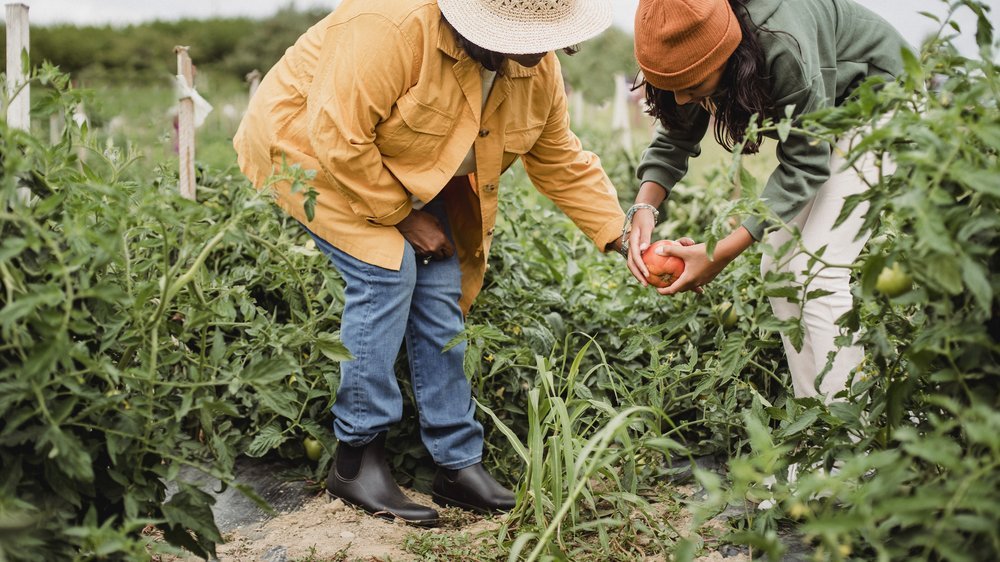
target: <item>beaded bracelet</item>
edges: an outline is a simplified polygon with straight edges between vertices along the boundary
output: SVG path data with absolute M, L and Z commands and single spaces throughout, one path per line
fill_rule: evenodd
M 631 229 L 632 218 L 637 211 L 641 209 L 649 209 L 653 214 L 654 226 L 658 220 L 659 212 L 653 205 L 645 203 L 638 203 L 631 206 L 627 211 L 625 221 L 622 228 L 621 239 L 621 246 L 619 253 L 627 259 L 629 244 L 626 237 Z

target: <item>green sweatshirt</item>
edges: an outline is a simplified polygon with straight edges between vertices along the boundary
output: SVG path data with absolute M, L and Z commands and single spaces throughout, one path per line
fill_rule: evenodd
M 785 117 L 785 106 L 794 105 L 793 117 L 838 104 L 865 78 L 876 75 L 894 78 L 902 71 L 901 49 L 910 47 L 895 29 L 882 18 L 851 0 L 748 0 L 747 12 L 754 24 L 767 30 L 756 32 L 765 53 L 765 71 L 771 78 L 772 112 L 767 116 L 777 120 Z M 770 176 L 761 196 L 767 206 L 785 221 L 791 220 L 815 194 L 818 189 L 830 176 L 831 147 L 826 143 L 818 143 L 802 135 L 792 133 L 776 147 L 778 166 Z M 664 187 L 669 195 L 671 189 L 687 172 L 689 158 L 700 155 L 700 143 L 708 129 L 709 112 L 698 105 L 684 107 L 695 113 L 690 130 L 667 130 L 659 126 L 653 140 L 643 154 L 637 173 L 641 181 L 652 181 Z M 766 225 L 759 219 L 752 217 L 743 223 L 754 238 L 760 240 Z

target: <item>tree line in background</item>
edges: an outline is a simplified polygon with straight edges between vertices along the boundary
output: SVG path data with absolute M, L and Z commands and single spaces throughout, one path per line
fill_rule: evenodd
M 71 25 L 33 26 L 31 33 L 31 64 L 36 67 L 43 61 L 51 62 L 83 85 L 151 79 L 174 74 L 176 67 L 175 45 L 190 45 L 192 56 L 199 69 L 241 78 L 254 69 L 266 72 L 306 29 L 326 15 L 326 10 L 299 10 L 286 6 L 267 19 L 234 18 L 201 20 L 160 21 L 128 26 L 92 26 L 80 27 Z M 631 35 L 614 26 L 600 36 L 582 46 L 579 52 L 571 57 L 561 55 L 567 84 L 581 91 L 589 101 L 598 103 L 610 99 L 615 92 L 611 79 L 616 73 L 635 74 Z M 0 28 L 0 48 L 5 49 L 5 28 Z M 594 76 L 608 79 L 595 80 Z

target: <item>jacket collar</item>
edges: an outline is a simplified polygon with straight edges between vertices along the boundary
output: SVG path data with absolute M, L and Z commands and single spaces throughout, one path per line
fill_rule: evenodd
M 437 46 L 444 54 L 459 62 L 470 57 L 458 46 L 453 35 L 447 25 L 442 21 L 438 28 Z M 538 72 L 536 67 L 528 68 L 522 66 L 512 61 L 508 61 L 505 77 L 514 78 L 523 78 L 535 76 Z

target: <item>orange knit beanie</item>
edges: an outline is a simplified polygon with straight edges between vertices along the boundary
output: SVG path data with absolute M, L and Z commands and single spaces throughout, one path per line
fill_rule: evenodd
M 742 38 L 740 27 L 728 0 L 640 0 L 635 19 L 635 56 L 647 82 L 659 90 L 676 91 L 697 85 L 711 73 L 723 66 L 735 50 Z

